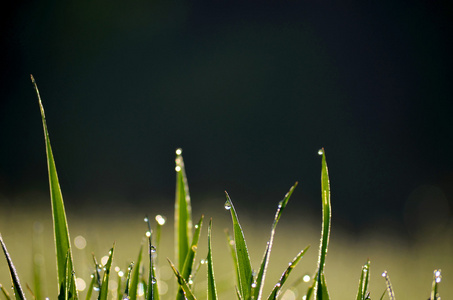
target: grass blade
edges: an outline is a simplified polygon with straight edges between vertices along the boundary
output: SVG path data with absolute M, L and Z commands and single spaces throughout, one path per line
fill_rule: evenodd
M 2 284 L 0 284 L 0 288 L 3 294 L 7 300 L 11 300 L 11 298 L 9 294 L 5 288 L 4 288 Z
M 107 299 L 109 288 L 108 290 L 110 272 L 113 258 L 114 250 L 114 245 L 110 250 L 107 262 L 104 267 L 104 271 L 102 283 L 100 290 L 98 299 L 101 300 L 105 300 Z
M 227 238 L 228 247 L 230 248 L 230 252 L 233 260 L 237 283 L 240 283 L 238 266 L 237 258 L 235 250 L 235 243 L 230 234 L 228 230 L 229 229 L 225 229 L 226 238 Z
M 325 261 L 327 253 L 328 246 L 330 234 L 331 218 L 330 186 L 327 166 L 325 153 L 324 148 L 318 151 L 318 155 L 322 155 L 321 185 L 322 201 L 322 210 L 323 214 L 322 221 L 322 228 L 320 246 L 318 262 L 318 269 L 316 277 L 316 284 L 314 290 L 314 299 L 319 300 L 327 300 L 331 298 L 326 298 L 324 297 L 328 297 L 327 288 L 323 283 Z
M 14 295 L 16 300 L 22 300 L 26 299 L 24 293 L 20 284 L 20 281 L 13 263 L 10 256 L 8 252 L 5 244 L 1 235 L 0 236 L 0 242 L 7 261 L 10 272 L 13 287 L 14 291 Z M 8 294 L 4 292 L 5 296 L 6 295 Z
M 191 239 L 192 229 L 191 207 L 189 191 L 185 169 L 183 158 L 181 154 L 182 150 L 177 148 L 175 161 L 176 165 L 175 169 L 176 171 L 176 184 L 175 207 L 175 246 L 178 269 L 183 270 L 185 260 L 189 249 L 189 244 Z
M 33 279 L 33 284 L 35 299 L 37 300 L 41 300 L 43 292 L 42 289 L 45 285 L 44 281 L 45 277 L 43 274 L 43 267 L 45 264 L 44 262 L 43 247 L 44 249 L 42 237 L 43 226 L 40 222 L 36 222 L 33 227 L 32 251 Z
M 94 273 L 91 275 L 91 279 L 90 284 L 87 290 L 87 293 L 85 298 L 86 300 L 90 300 L 91 298 L 92 292 L 94 288 L 96 281 L 96 277 Z
M 430 299 L 433 300 L 440 300 L 440 296 L 438 290 L 438 286 L 441 281 L 441 271 L 439 268 L 438 270 L 434 270 L 433 280 L 432 287 L 431 295 Z
M 356 299 L 359 300 L 365 300 L 367 296 L 368 292 L 368 286 L 370 270 L 369 271 L 370 265 L 370 261 L 368 260 L 366 264 L 362 267 L 361 277 L 360 277 L 358 290 Z
M 186 300 L 196 300 L 195 296 L 194 295 L 186 281 L 181 275 L 175 267 L 173 263 L 168 259 L 167 259 L 176 277 L 177 277 L 178 283 L 181 287 L 184 293 L 184 296 Z
M 246 243 L 244 236 L 243 231 L 239 223 L 235 209 L 229 195 L 225 191 L 227 199 L 225 203 L 225 208 L 231 212 L 234 234 L 235 246 L 237 261 L 237 267 L 239 275 L 239 281 L 238 286 L 241 294 L 241 298 L 245 300 L 250 299 L 252 295 L 251 293 L 252 281 L 253 280 L 251 263 Z
M 269 300 L 273 300 L 277 299 L 277 297 L 284 283 L 285 283 L 291 272 L 295 267 L 306 252 L 309 248 L 311 246 L 307 246 L 307 247 L 299 252 L 293 260 L 289 264 L 287 268 L 282 275 L 279 280 L 275 285 L 271 293 L 267 299 Z
M 73 290 L 75 287 L 64 287 L 65 279 L 64 272 L 65 274 L 66 255 L 69 250 L 69 269 L 73 271 L 73 263 L 67 222 L 64 205 L 55 163 L 51 147 L 48 130 L 47 129 L 45 114 L 38 88 L 32 74 L 31 79 L 35 89 L 38 98 L 41 114 L 45 140 L 46 148 L 48 171 L 53 221 L 55 245 L 56 246 L 57 274 L 58 285 L 59 291 L 63 291 L 67 289 Z
M 212 256 L 211 235 L 212 222 L 212 218 L 211 217 L 208 229 L 208 253 L 207 257 L 208 269 L 208 290 L 207 288 L 208 294 L 208 300 L 217 300 L 217 291 L 215 281 L 213 263 Z
M 183 268 L 181 272 L 181 276 L 188 282 L 190 277 L 192 273 L 193 266 L 195 261 L 195 255 L 197 250 L 199 238 L 200 236 L 202 224 L 204 217 L 204 215 L 202 215 L 199 221 L 195 226 L 195 231 L 191 246 L 188 251 L 187 256 L 186 256 Z M 184 294 L 181 288 L 180 290 L 179 288 L 178 293 L 176 299 L 179 300 L 183 300 L 184 298 Z
M 125 291 L 123 295 L 123 299 L 127 298 L 128 300 L 129 298 L 130 285 L 131 279 L 131 275 L 133 268 L 134 263 L 131 263 L 128 268 L 128 271 L 126 279 L 126 284 Z
M 158 286 L 157 283 L 154 265 L 154 255 L 157 251 L 156 247 L 152 246 L 152 235 L 153 231 L 152 231 L 150 222 L 148 217 L 146 217 L 145 220 L 148 226 L 148 231 L 145 233 L 148 238 L 148 245 L 149 263 L 148 282 L 146 286 L 146 300 L 159 300 Z M 157 225 L 159 229 L 162 224 L 159 224 L 158 218 L 156 216 Z
M 290 189 L 285 196 L 284 199 L 279 202 L 277 209 L 272 226 L 270 238 L 265 250 L 258 274 L 255 280 L 253 293 L 254 295 L 254 299 L 261 299 L 262 292 L 264 285 L 265 278 L 268 264 L 269 263 L 270 255 L 272 249 L 275 232 L 276 227 L 284 209 L 286 206 L 294 190 L 298 183 L 297 181 Z
M 389 299 L 391 300 L 395 300 L 395 298 L 393 288 L 388 274 L 387 271 L 385 271 L 382 273 L 382 277 L 384 277 L 386 281 L 387 293 L 388 291 Z
M 131 277 L 129 289 L 129 299 L 133 300 L 137 299 L 137 294 L 140 276 L 140 268 L 142 259 L 143 247 L 143 243 L 140 248 L 139 254 L 136 262 L 135 265 L 136 266 L 133 271 Z

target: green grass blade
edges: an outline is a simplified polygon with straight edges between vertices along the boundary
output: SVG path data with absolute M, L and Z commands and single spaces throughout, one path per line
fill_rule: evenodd
M 114 245 L 110 250 L 107 262 L 104 267 L 104 272 L 103 277 L 98 299 L 101 300 L 106 300 L 108 296 L 108 291 L 109 291 L 108 287 L 111 268 L 113 258 L 114 250 Z
M 10 272 L 13 287 L 15 299 L 17 300 L 21 300 L 26 299 L 20 283 L 19 277 L 18 276 L 14 265 L 10 256 L 8 252 L 5 244 L 1 235 L 0 236 L 0 242 L 7 261 Z
M 216 300 L 218 299 L 217 295 L 217 291 L 215 282 L 214 271 L 212 255 L 211 237 L 212 219 L 212 218 L 211 217 L 208 229 L 208 253 L 207 257 L 208 269 L 208 290 L 207 288 L 208 294 L 208 300 Z
M 438 290 L 438 286 L 441 281 L 441 271 L 439 268 L 438 270 L 434 270 L 433 280 L 432 287 L 431 295 L 430 299 L 432 300 L 436 300 L 441 299 Z
M 244 300 L 250 299 L 252 295 L 251 293 L 253 276 L 252 275 L 252 269 L 249 255 L 246 243 L 244 236 L 243 231 L 238 220 L 236 212 L 233 204 L 228 194 L 225 191 L 227 199 L 225 203 L 225 208 L 231 212 L 234 234 L 235 246 L 237 261 L 237 267 L 239 275 L 239 281 L 238 285 L 241 295 Z
M 149 264 L 148 281 L 146 285 L 146 294 L 145 298 L 148 300 L 159 300 L 158 286 L 156 278 L 155 270 L 154 265 L 154 257 L 157 252 L 156 248 L 152 243 L 152 237 L 153 231 L 152 231 L 150 222 L 147 216 L 144 221 L 147 222 L 148 227 L 148 231 L 145 233 L 148 238 L 148 244 Z M 157 217 L 156 218 L 158 228 L 164 224 L 160 224 Z
M 96 277 L 94 273 L 91 276 L 91 280 L 89 286 L 87 290 L 87 293 L 85 299 L 87 300 L 91 300 L 92 291 L 93 291 L 96 281 Z
M 240 280 L 239 277 L 239 272 L 238 267 L 237 258 L 235 250 L 235 243 L 230 234 L 228 230 L 229 229 L 225 229 L 226 238 L 227 238 L 228 247 L 230 248 L 230 252 L 233 260 L 237 283 L 239 284 Z
M 128 268 L 128 271 L 126 279 L 126 284 L 125 291 L 123 295 L 123 299 L 125 298 L 129 298 L 129 294 L 131 282 L 131 274 L 133 269 L 134 263 L 131 263 Z
M 181 154 L 182 153 L 182 149 L 177 149 L 175 162 L 176 164 L 175 171 L 176 169 L 176 184 L 175 207 L 175 246 L 178 269 L 183 270 L 185 259 L 189 250 L 189 245 L 192 233 L 192 228 L 191 207 L 189 190 L 187 180 L 183 158 Z
M 11 298 L 9 294 L 5 288 L 4 288 L 2 284 L 0 284 L 0 288 L 3 294 L 7 300 L 11 300 Z
M 195 226 L 195 231 L 191 246 L 188 251 L 187 256 L 186 256 L 183 268 L 181 272 L 181 276 L 188 282 L 189 282 L 189 278 L 191 275 L 195 260 L 195 256 L 197 249 L 202 226 L 203 218 L 204 220 L 204 215 L 202 215 L 199 221 Z M 184 300 L 184 294 L 182 289 L 179 289 L 178 292 L 176 299 L 179 300 Z
M 33 282 L 34 294 L 36 300 L 41 300 L 43 295 L 42 289 L 45 285 L 44 281 L 45 277 L 43 275 L 43 267 L 45 264 L 44 262 L 43 247 L 44 249 L 42 237 L 43 225 L 38 222 L 34 224 L 33 231 L 32 248 Z
M 395 297 L 392 285 L 388 274 L 387 271 L 384 271 L 381 276 L 385 278 L 387 290 L 389 297 L 390 300 L 395 300 Z
M 273 244 L 275 232 L 276 227 L 281 216 L 283 211 L 285 208 L 294 190 L 298 183 L 297 181 L 290 189 L 285 196 L 284 199 L 279 202 L 272 226 L 271 231 L 270 239 L 266 246 L 262 261 L 256 278 L 253 285 L 253 289 L 254 299 L 261 299 L 262 291 L 263 290 L 266 273 Z
M 137 260 L 135 264 L 136 267 L 133 270 L 130 282 L 129 291 L 129 300 L 133 300 L 137 299 L 137 294 L 140 276 L 140 268 L 142 259 L 143 247 L 143 243 L 140 248 L 139 254 Z
M 330 234 L 331 218 L 330 186 L 327 166 L 325 153 L 324 149 L 320 149 L 318 154 L 322 155 L 321 183 L 322 203 L 322 209 L 323 213 L 322 222 L 322 229 L 318 262 L 318 271 L 316 277 L 316 283 L 314 291 L 314 299 L 319 300 L 327 300 L 330 298 L 323 298 L 326 294 L 323 290 L 327 288 L 322 282 L 322 279 L 324 272 L 325 261 L 327 253 Z
M 361 277 L 360 277 L 358 290 L 356 299 L 359 300 L 365 300 L 367 296 L 368 290 L 368 286 L 370 270 L 369 271 L 370 265 L 370 261 L 368 260 L 366 264 L 362 267 Z
M 284 284 L 289 276 L 291 272 L 295 267 L 306 252 L 309 248 L 311 246 L 307 246 L 307 247 L 299 252 L 293 260 L 289 264 L 287 268 L 282 275 L 279 280 L 275 285 L 271 293 L 267 299 L 272 300 L 277 299 L 277 297 Z
M 188 300 L 196 300 L 196 299 L 188 284 L 175 267 L 173 263 L 168 259 L 167 259 L 176 277 L 177 277 L 178 283 L 181 287 L 184 293 L 185 299 Z
M 45 114 L 38 88 L 34 79 L 31 75 L 31 79 L 35 89 L 38 98 L 41 114 L 44 133 L 46 149 L 48 170 L 50 192 L 51 200 L 55 242 L 56 250 L 58 285 L 59 291 L 67 289 L 63 286 L 65 281 L 64 272 L 65 274 L 66 255 L 69 250 L 69 269 L 73 270 L 73 264 L 68 227 L 66 217 L 63 199 L 60 187 L 55 163 L 51 147 L 48 130 L 47 129 Z M 71 291 L 74 287 L 70 287 Z

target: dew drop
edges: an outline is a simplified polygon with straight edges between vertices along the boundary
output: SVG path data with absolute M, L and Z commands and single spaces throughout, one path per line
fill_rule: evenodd
M 305 282 L 309 282 L 310 280 L 310 276 L 308 275 L 304 275 L 303 278 L 304 283 Z
M 198 224 L 194 225 L 195 230 L 196 229 L 200 228 L 199 227 Z
M 192 278 L 189 278 L 188 283 L 189 285 L 193 285 L 194 282 L 193 282 Z
M 149 231 L 148 231 L 145 233 L 146 237 L 150 237 L 151 236 L 151 232 Z
M 387 271 L 385 271 L 380 275 L 383 277 L 387 277 Z
M 148 217 L 145 217 L 144 220 L 144 222 L 148 222 L 149 221 Z
M 178 149 L 177 148 L 175 152 L 176 154 L 177 155 L 181 155 L 182 154 L 182 150 L 183 149 L 179 148 Z
M 124 272 L 122 271 L 118 271 L 118 275 L 119 277 L 123 277 L 124 276 Z
M 282 286 L 281 285 L 281 283 L 279 282 L 275 285 L 278 287 Z
M 164 225 L 166 222 L 166 218 L 164 216 L 160 215 L 156 215 L 155 219 L 158 224 L 160 225 Z
M 323 149 L 319 149 L 318 151 L 318 155 L 323 155 L 324 154 L 324 150 Z
M 155 253 L 156 251 L 156 250 L 155 246 L 152 245 L 150 249 L 151 253 Z
M 202 259 L 200 262 L 200 264 L 206 264 L 207 262 L 207 260 L 206 259 Z
M 231 208 L 231 202 L 228 200 L 227 200 L 224 205 L 224 207 L 226 210 L 230 210 Z
M 180 166 L 176 166 L 175 169 L 176 172 L 180 172 L 181 171 L 181 167 Z
M 257 284 L 256 282 L 253 282 L 251 286 L 252 288 L 256 288 Z
M 154 277 L 153 277 L 151 282 L 152 284 L 156 284 L 157 282 L 156 278 Z

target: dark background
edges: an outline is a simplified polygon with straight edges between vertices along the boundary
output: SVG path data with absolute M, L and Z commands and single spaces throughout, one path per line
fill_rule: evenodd
M 250 213 L 272 210 L 295 180 L 301 182 L 292 200 L 294 211 L 308 210 L 320 218 L 320 158 L 316 151 L 325 146 L 331 181 L 334 223 L 354 232 L 384 224 L 405 236 L 412 236 L 414 228 L 439 224 L 441 229 L 451 225 L 453 186 L 453 160 L 450 153 L 453 145 L 452 7 L 440 1 L 319 2 L 287 1 L 261 2 L 197 1 L 43 1 L 12 3 L 14 7 L 1 13 L 0 206 L 4 212 L 11 206 L 49 204 L 35 200 L 48 191 L 43 135 L 38 105 L 28 74 L 33 74 L 41 91 L 60 180 L 67 207 L 82 210 L 104 201 L 110 206 L 171 207 L 174 190 L 174 150 L 182 146 L 194 205 L 222 206 L 225 188 L 241 209 Z

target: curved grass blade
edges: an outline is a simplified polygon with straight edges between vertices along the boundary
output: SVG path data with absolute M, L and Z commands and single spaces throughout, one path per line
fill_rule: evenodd
M 436 300 L 441 299 L 438 290 L 438 286 L 441 281 L 442 276 L 441 275 L 441 271 L 439 268 L 438 270 L 434 270 L 433 280 L 432 287 L 431 295 L 430 299 L 432 300 Z
M 113 247 L 110 249 L 108 259 L 106 264 L 104 267 L 104 271 L 102 283 L 100 290 L 98 299 L 101 300 L 105 300 L 107 299 L 109 288 L 108 290 L 110 272 L 113 258 L 114 250 L 114 244 Z
M 133 262 L 129 265 L 128 269 L 128 273 L 126 279 L 126 286 L 125 291 L 123 295 L 123 299 L 129 299 L 130 283 L 131 275 L 133 268 L 134 263 Z
M 67 287 L 63 286 L 65 282 L 65 278 L 64 274 L 65 272 L 66 256 L 69 250 L 69 269 L 73 271 L 73 264 L 68 227 L 65 211 L 63 199 L 60 187 L 55 163 L 51 147 L 48 130 L 47 129 L 45 114 L 40 95 L 37 85 L 32 75 L 30 76 L 37 95 L 40 108 L 44 133 L 46 148 L 49 182 L 51 200 L 55 242 L 56 250 L 58 287 L 60 291 L 68 289 Z M 73 285 L 69 289 L 74 290 Z
M 370 261 L 368 260 L 366 264 L 362 267 L 361 277 L 360 277 L 358 290 L 356 299 L 359 300 L 365 300 L 367 299 L 368 289 L 369 278 L 370 270 L 369 271 L 370 265 Z
M 156 248 L 152 244 L 152 235 L 153 231 L 152 231 L 150 222 L 148 217 L 146 217 L 145 220 L 148 226 L 148 230 L 145 235 L 148 237 L 148 247 L 149 259 L 149 263 L 148 282 L 146 286 L 146 300 L 159 300 L 158 286 L 154 266 L 154 255 L 157 251 Z M 158 227 L 164 224 L 159 224 L 158 218 L 156 216 L 157 225 L 158 223 Z
M 254 282 L 254 290 L 253 288 L 254 299 L 261 299 L 262 292 L 264 284 L 267 268 L 269 261 L 274 239 L 275 231 L 278 222 L 281 216 L 283 211 L 287 204 L 294 190 L 298 183 L 296 182 L 285 195 L 284 199 L 279 202 L 272 226 L 270 238 L 265 250 L 258 274 Z
M 208 229 L 208 253 L 207 257 L 208 269 L 208 290 L 207 288 L 208 295 L 207 299 L 210 300 L 216 300 L 218 299 L 217 295 L 217 291 L 215 281 L 213 263 L 212 256 L 211 235 L 212 222 L 212 218 L 211 217 Z
M 96 277 L 94 273 L 91 275 L 91 279 L 90 284 L 87 290 L 87 293 L 85 298 L 86 300 L 90 300 L 91 298 L 92 292 L 94 288 L 96 281 Z
M 139 254 L 137 259 L 136 266 L 133 271 L 131 277 L 129 289 L 129 299 L 133 300 L 137 299 L 137 294 L 140 276 L 140 268 L 142 259 L 143 247 L 143 243 L 140 248 Z
M 236 276 L 236 280 L 239 285 L 240 278 L 239 280 L 239 272 L 238 267 L 237 258 L 235 250 L 235 243 L 230 234 L 228 230 L 229 229 L 225 229 L 225 232 L 227 240 L 228 246 L 230 249 L 231 255 L 233 259 L 234 267 Z
M 22 300 L 26 299 L 20 283 L 20 281 L 13 263 L 10 256 L 8 252 L 5 244 L 1 235 L 0 236 L 0 242 L 7 261 L 10 272 L 13 287 L 15 299 L 18 300 Z M 4 292 L 6 296 L 7 293 Z
M 271 300 L 275 300 L 279 294 L 280 290 L 281 290 L 284 283 L 285 283 L 291 272 L 295 267 L 306 252 L 309 248 L 311 246 L 307 246 L 307 247 L 299 252 L 293 260 L 289 264 L 287 268 L 282 275 L 279 280 L 275 285 L 268 298 L 266 299 Z
M 235 246 L 237 261 L 237 267 L 239 275 L 239 281 L 238 285 L 241 296 L 241 298 L 246 300 L 251 298 L 252 294 L 251 295 L 252 281 L 253 280 L 252 269 L 250 259 L 246 243 L 244 236 L 243 231 L 239 223 L 235 209 L 231 200 L 227 192 L 225 192 L 227 199 L 225 203 L 225 208 L 231 212 L 234 234 Z
M 178 283 L 181 287 L 184 293 L 185 299 L 190 300 L 196 300 L 195 296 L 194 295 L 186 281 L 181 275 L 175 267 L 173 263 L 168 259 L 167 259 L 176 277 L 177 277 Z
M 385 271 L 382 273 L 382 277 L 384 277 L 386 281 L 387 293 L 388 291 L 389 299 L 391 300 L 395 300 L 395 298 L 393 288 L 388 274 L 387 271 Z
M 175 169 L 176 171 L 176 184 L 175 207 L 175 246 L 178 269 L 182 270 L 189 250 L 189 244 L 192 237 L 192 227 L 191 208 L 189 191 L 183 158 L 181 154 L 182 150 L 177 148 L 175 161 L 176 165 Z
M 199 221 L 195 226 L 195 231 L 191 246 L 188 251 L 185 261 L 184 266 L 181 272 L 181 276 L 188 282 L 190 277 L 192 273 L 193 266 L 195 261 L 195 255 L 197 250 L 199 238 L 200 236 L 202 224 L 204 217 L 204 215 L 202 215 Z M 180 290 L 179 288 L 178 293 L 176 299 L 179 300 L 183 300 L 184 298 L 184 294 L 181 288 Z
M 326 160 L 325 152 L 323 148 L 317 152 L 322 156 L 321 184 L 322 202 L 322 209 L 323 213 L 322 222 L 322 229 L 318 262 L 318 269 L 316 277 L 316 283 L 314 291 L 314 299 L 319 300 L 327 300 L 331 298 L 323 298 L 328 296 L 327 287 L 323 283 L 322 277 L 324 277 L 324 269 L 328 246 L 330 233 L 331 219 L 330 185 L 329 181 L 328 170 Z

